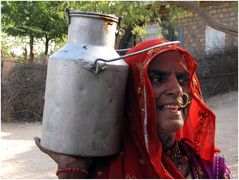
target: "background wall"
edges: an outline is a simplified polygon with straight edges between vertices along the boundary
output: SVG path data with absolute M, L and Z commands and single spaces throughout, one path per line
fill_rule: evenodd
M 207 43 L 206 40 L 206 36 L 210 33 L 208 27 L 203 19 L 196 14 L 194 14 L 190 17 L 189 17 L 179 20 L 177 24 L 179 29 L 181 33 L 182 34 L 180 39 L 183 41 L 183 47 L 187 49 L 192 54 L 196 56 L 201 55 L 201 53 L 206 53 L 206 47 Z M 225 25 L 231 26 L 235 28 L 238 28 L 238 10 L 236 6 L 235 8 L 235 2 L 225 2 L 221 1 L 223 2 L 202 2 L 201 4 L 203 8 L 207 11 L 210 16 L 217 21 L 222 23 Z M 220 32 L 215 30 L 214 34 L 215 33 L 220 34 L 224 34 L 225 38 L 225 48 L 238 47 L 238 38 L 234 36 Z M 215 49 L 217 49 L 218 48 L 217 39 L 213 39 L 215 40 Z M 220 38 L 223 35 L 219 35 Z M 219 40 L 223 41 L 223 39 L 219 39 Z M 213 36 L 211 40 L 212 42 L 213 38 Z

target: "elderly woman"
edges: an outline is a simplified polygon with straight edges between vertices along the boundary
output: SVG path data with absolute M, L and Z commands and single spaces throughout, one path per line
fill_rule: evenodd
M 129 65 L 129 75 L 126 102 L 126 117 L 124 121 L 124 126 L 122 146 L 121 151 L 116 155 L 105 157 L 73 157 L 52 152 L 41 147 L 39 138 L 35 138 L 36 143 L 39 148 L 50 156 L 58 165 L 57 176 L 61 178 L 156 178 L 231 178 L 231 174 L 225 163 L 224 158 L 215 147 L 215 115 L 208 108 L 203 101 L 199 83 L 195 73 L 196 65 L 195 61 L 189 53 L 177 45 L 172 45 L 165 47 L 158 48 L 124 59 Z M 138 44 L 127 53 L 135 52 L 167 41 L 163 39 L 154 39 Z

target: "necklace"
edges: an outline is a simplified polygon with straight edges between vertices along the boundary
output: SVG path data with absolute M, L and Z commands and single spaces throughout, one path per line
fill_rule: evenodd
M 172 160 L 178 169 L 179 170 L 181 169 L 182 155 L 181 150 L 180 152 L 180 148 L 178 144 L 178 141 L 176 140 L 172 148 L 166 151 L 167 156 Z

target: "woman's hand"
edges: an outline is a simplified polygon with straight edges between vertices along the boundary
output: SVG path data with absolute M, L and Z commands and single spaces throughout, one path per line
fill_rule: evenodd
M 48 155 L 57 163 L 58 167 L 58 169 L 61 168 L 79 168 L 83 170 L 88 170 L 93 161 L 93 158 L 87 157 L 72 156 L 58 153 L 51 151 L 46 149 L 40 145 L 40 138 L 36 137 L 34 139 L 37 146 L 40 150 Z M 60 178 L 68 178 L 63 174 L 68 174 L 66 173 L 61 173 L 62 174 L 59 174 L 65 176 L 63 177 Z M 77 173 L 72 173 L 75 174 Z

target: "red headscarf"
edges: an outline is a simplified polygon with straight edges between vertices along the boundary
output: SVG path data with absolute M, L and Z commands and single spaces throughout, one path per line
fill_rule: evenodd
M 125 59 L 129 66 L 129 73 L 127 93 L 126 106 L 127 119 L 125 123 L 126 124 L 123 141 L 124 146 L 121 152 L 113 158 L 108 169 L 109 175 L 108 173 L 109 178 L 185 178 L 177 169 L 173 162 L 165 155 L 162 149 L 162 144 L 158 137 L 155 98 L 153 91 L 152 86 L 148 77 L 148 65 L 157 55 L 165 51 L 172 50 L 180 51 L 184 55 L 190 74 L 191 104 L 188 117 L 185 124 L 182 129 L 177 132 L 176 136 L 178 140 L 186 138 L 192 141 L 192 145 L 198 154 L 202 159 L 210 161 L 212 158 L 215 151 L 215 115 L 206 106 L 202 98 L 199 82 L 195 73 L 196 63 L 192 56 L 185 50 L 174 44 L 175 45 L 166 46 L 151 50 Z M 139 44 L 130 50 L 128 53 L 132 53 L 159 44 L 163 43 L 168 41 L 162 39 L 154 39 Z

